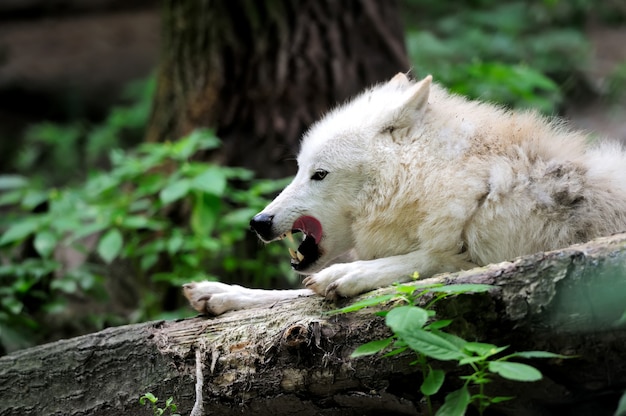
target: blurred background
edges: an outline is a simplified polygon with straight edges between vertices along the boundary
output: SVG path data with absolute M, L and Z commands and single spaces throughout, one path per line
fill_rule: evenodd
M 483 0 L 448 2 L 432 0 L 375 1 L 287 0 L 211 2 L 207 0 L 5 0 L 0 3 L 0 354 L 42 343 L 133 322 L 194 316 L 180 294 L 180 284 L 191 280 L 212 279 L 255 287 L 293 287 L 301 281 L 289 268 L 287 248 L 279 244 L 262 247 L 247 229 L 248 219 L 282 188 L 296 169 L 294 158 L 302 132 L 329 108 L 371 84 L 410 70 L 416 78 L 432 73 L 436 81 L 461 94 L 516 108 L 532 108 L 545 114 L 567 118 L 574 126 L 589 130 L 591 140 L 604 136 L 626 141 L 626 4 L 621 0 Z

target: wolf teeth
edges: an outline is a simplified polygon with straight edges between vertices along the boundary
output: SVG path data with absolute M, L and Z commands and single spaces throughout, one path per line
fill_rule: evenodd
M 304 259 L 304 255 L 298 251 L 295 250 L 291 248 L 289 248 L 289 252 L 291 257 L 294 261 L 300 262 Z

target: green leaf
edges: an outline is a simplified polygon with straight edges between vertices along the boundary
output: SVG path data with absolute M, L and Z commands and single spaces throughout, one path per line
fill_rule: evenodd
M 22 207 L 28 210 L 32 210 L 36 207 L 49 199 L 49 193 L 41 190 L 29 189 L 25 193 L 22 199 L 21 204 Z
M 515 396 L 498 396 L 490 399 L 490 402 L 494 404 L 500 403 L 505 401 L 509 401 L 515 399 Z
M 436 333 L 419 329 L 414 329 L 408 332 L 397 333 L 397 336 L 403 340 L 410 348 L 417 352 L 425 355 L 429 357 L 441 360 L 460 360 L 466 357 L 459 346 Z
M 467 341 L 460 337 L 453 334 L 433 329 L 429 331 L 454 345 L 461 351 L 463 351 Z
M 477 293 L 486 292 L 494 288 L 494 286 L 483 284 L 453 284 L 451 285 L 447 285 L 435 287 L 428 288 L 428 292 L 437 293 L 441 292 L 451 294 L 461 294 L 469 292 Z
M 364 308 L 378 305 L 382 304 L 398 296 L 394 294 L 390 294 L 388 295 L 384 295 L 367 298 L 361 301 L 352 304 L 343 308 L 338 309 L 327 312 L 329 314 L 334 314 L 347 313 L 357 311 Z
M 446 395 L 445 402 L 436 413 L 435 416 L 464 416 L 471 399 L 467 386 L 463 386 L 461 389 L 457 390 Z
M 8 191 L 0 192 L 0 206 L 13 205 L 17 204 L 22 198 L 23 192 L 22 190 L 14 190 L 12 191 Z
M 160 199 L 163 204 L 166 205 L 186 196 L 190 189 L 190 179 L 180 179 L 165 187 L 159 194 Z
M 436 394 L 439 390 L 443 384 L 445 377 L 445 372 L 442 370 L 429 368 L 429 372 L 420 387 L 422 394 L 429 396 Z
M 34 240 L 34 246 L 37 252 L 44 258 L 48 258 L 52 253 L 58 242 L 57 238 L 55 234 L 48 230 L 44 230 L 37 233 Z
M 560 359 L 573 358 L 571 357 L 555 353 L 544 351 L 524 351 L 520 352 L 517 352 L 507 356 L 508 357 L 532 358 L 562 358 Z
M 167 252 L 171 255 L 176 254 L 180 249 L 185 241 L 181 232 L 179 232 L 179 229 L 175 229 L 170 238 L 166 242 Z
M 541 372 L 532 366 L 521 363 L 501 361 L 493 361 L 489 363 L 489 370 L 494 373 L 498 374 L 503 377 L 511 380 L 528 382 L 537 381 L 542 378 Z
M 394 349 L 387 353 L 382 356 L 386 358 L 391 357 L 402 353 L 408 349 L 408 347 L 404 346 L 402 346 Z
M 0 299 L 0 303 L 3 309 L 14 315 L 20 315 L 24 308 L 24 304 L 13 296 L 8 297 L 3 297 Z
M 425 327 L 425 329 L 431 330 L 435 330 L 444 328 L 448 326 L 452 323 L 452 320 L 440 320 L 432 322 Z
M 614 415 L 615 416 L 626 416 L 626 392 L 624 392 L 624 393 L 621 397 L 618 404 L 618 407 Z
M 77 281 L 71 279 L 66 276 L 60 279 L 54 279 L 51 284 L 51 289 L 58 290 L 65 293 L 70 294 L 76 293 L 78 289 Z
M 108 231 L 101 237 L 97 247 L 97 252 L 102 258 L 106 263 L 111 263 L 119 254 L 123 246 L 123 237 L 121 233 L 118 229 L 114 228 Z
M 149 392 L 147 393 L 146 393 L 141 397 L 140 398 L 140 404 L 143 405 L 146 403 L 146 399 L 147 400 L 152 403 L 156 403 L 158 399 L 151 393 Z
M 158 260 L 158 255 L 155 253 L 150 253 L 148 254 L 144 254 L 141 258 L 140 263 L 140 267 L 142 271 L 146 271 L 156 264 Z
M 482 357 L 488 357 L 499 353 L 503 351 L 508 348 L 508 346 L 502 347 L 497 347 L 496 345 L 484 343 L 474 342 L 467 342 L 464 347 L 465 350 L 469 352 L 474 353 Z
M 30 217 L 28 218 L 22 219 L 12 225 L 4 232 L 0 238 L 0 245 L 2 245 L 22 240 L 28 236 L 36 231 L 40 224 L 39 219 L 35 217 Z
M 28 180 L 24 176 L 11 174 L 7 174 L 5 175 L 0 175 L 0 190 L 7 190 L 24 187 L 28 184 Z
M 460 366 L 473 363 L 484 361 L 486 360 L 486 358 L 482 356 L 471 356 L 469 357 L 464 358 L 460 360 L 459 359 L 458 365 Z
M 197 194 L 193 205 L 191 217 L 191 227 L 195 235 L 203 236 L 211 234 L 217 222 L 221 206 L 221 199 L 215 196 L 208 194 Z
M 135 229 L 143 228 L 147 228 L 149 221 L 147 217 L 139 215 L 135 215 L 133 216 L 128 216 L 123 218 L 120 225 L 126 228 Z
M 100 222 L 96 223 L 87 224 L 83 226 L 70 236 L 71 238 L 70 242 L 72 243 L 97 232 L 101 232 L 102 231 L 110 226 L 109 222 Z
M 175 159 L 180 160 L 184 160 L 188 159 L 192 156 L 199 150 L 216 148 L 219 146 L 220 142 L 212 131 L 207 129 L 197 129 L 187 136 L 179 140 L 172 145 L 172 151 L 171 156 Z
M 355 350 L 350 357 L 353 358 L 370 355 L 377 353 L 381 351 L 390 345 L 393 341 L 393 336 L 385 339 L 372 341 L 362 345 L 355 349 Z
M 419 307 L 407 305 L 394 308 L 386 315 L 386 325 L 390 327 L 395 333 L 404 333 L 422 328 L 428 319 L 428 312 L 424 309 Z
M 217 166 L 211 166 L 198 175 L 193 178 L 191 182 L 191 189 L 197 190 L 217 196 L 222 196 L 226 187 L 227 182 L 225 173 Z

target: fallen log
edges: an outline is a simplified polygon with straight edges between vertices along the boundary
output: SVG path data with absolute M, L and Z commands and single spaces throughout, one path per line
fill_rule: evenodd
M 392 286 L 335 305 L 319 297 L 306 297 L 251 310 L 230 312 L 219 317 L 199 317 L 177 321 L 159 321 L 106 329 L 97 333 L 35 347 L 0 358 L 0 415 L 150 415 L 153 411 L 139 404 L 138 398 L 149 391 L 163 400 L 172 396 L 181 414 L 188 415 L 357 415 L 368 414 L 407 415 L 425 414 L 419 388 L 423 376 L 411 363 L 415 357 L 408 353 L 386 358 L 377 355 L 352 359 L 349 355 L 362 343 L 390 336 L 383 320 L 368 309 L 346 314 L 332 315 L 326 312 L 370 296 L 396 292 Z M 613 415 L 626 384 L 626 232 L 563 249 L 411 283 L 416 286 L 431 283 L 481 283 L 495 286 L 487 293 L 454 296 L 438 304 L 437 317 L 455 319 L 450 331 L 470 340 L 510 346 L 510 350 L 543 350 L 574 356 L 570 359 L 532 360 L 545 376 L 542 381 L 531 383 L 497 382 L 487 386 L 494 395 L 513 395 L 518 399 L 497 406 L 497 414 L 524 415 L 550 414 Z M 446 392 L 454 390 L 455 375 L 462 375 L 462 369 L 447 362 L 436 364 L 449 371 L 444 391 L 433 398 L 441 403 Z

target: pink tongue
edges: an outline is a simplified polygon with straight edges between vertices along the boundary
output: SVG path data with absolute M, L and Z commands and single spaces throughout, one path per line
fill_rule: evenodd
M 316 244 L 318 244 L 321 239 L 322 235 L 322 225 L 318 220 L 313 217 L 309 216 L 302 216 L 295 221 L 291 229 L 297 229 L 314 238 Z

